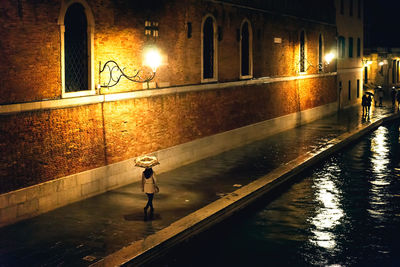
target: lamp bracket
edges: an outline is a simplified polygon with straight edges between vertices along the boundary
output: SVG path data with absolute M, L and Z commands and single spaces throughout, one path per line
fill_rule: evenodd
M 154 79 L 156 73 L 149 71 L 145 71 L 141 69 L 133 71 L 133 75 L 129 76 L 124 72 L 125 68 L 121 68 L 115 61 L 109 59 L 101 68 L 101 62 L 99 62 L 99 73 L 100 87 L 106 88 L 111 87 L 117 85 L 122 77 L 124 77 L 129 80 L 133 82 L 140 83 L 146 83 Z M 105 84 L 101 84 L 101 74 L 107 70 L 109 74 L 108 80 Z

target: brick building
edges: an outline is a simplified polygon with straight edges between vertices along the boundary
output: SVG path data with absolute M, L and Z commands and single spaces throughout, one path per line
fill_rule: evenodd
M 173 0 L 124 1 L 120 0 L 2 0 L 0 7 L 0 136 L 0 225 L 24 219 L 58 207 L 138 180 L 140 170 L 133 168 L 132 160 L 137 156 L 151 153 L 157 155 L 162 163 L 156 171 L 162 172 L 307 122 L 337 110 L 337 91 L 336 62 L 327 63 L 323 60 L 326 53 L 337 48 L 334 1 L 298 0 L 245 1 Z M 161 52 L 163 61 L 153 81 L 144 84 L 131 82 L 124 78 L 116 86 L 97 88 L 108 80 L 107 73 L 98 74 L 106 61 L 113 60 L 123 67 L 128 76 L 134 69 L 143 68 L 143 51 L 150 46 L 156 46 Z

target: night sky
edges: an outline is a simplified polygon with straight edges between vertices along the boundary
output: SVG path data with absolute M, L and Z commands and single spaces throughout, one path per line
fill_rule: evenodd
M 379 46 L 386 47 L 400 47 L 400 0 L 365 0 L 365 10 L 364 14 L 365 32 L 365 47 L 375 47 Z

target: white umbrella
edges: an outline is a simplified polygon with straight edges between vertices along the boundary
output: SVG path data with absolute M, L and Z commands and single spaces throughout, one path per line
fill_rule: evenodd
M 145 155 L 146 156 L 141 156 L 136 158 L 135 161 L 135 166 L 145 168 L 150 168 L 159 164 L 160 164 L 158 160 L 155 156 L 151 156 Z

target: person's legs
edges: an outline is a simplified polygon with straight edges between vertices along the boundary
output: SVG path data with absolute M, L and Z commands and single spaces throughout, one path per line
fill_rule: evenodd
M 152 201 L 153 201 L 154 194 L 146 193 L 148 198 L 148 201 L 145 208 L 146 212 L 149 206 L 150 208 L 150 210 L 153 211 L 153 205 Z

